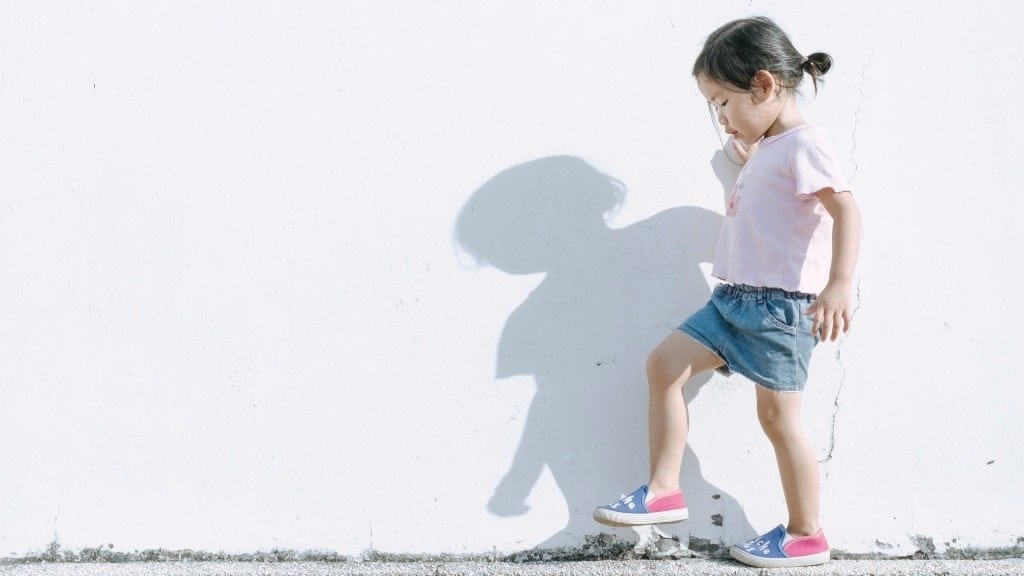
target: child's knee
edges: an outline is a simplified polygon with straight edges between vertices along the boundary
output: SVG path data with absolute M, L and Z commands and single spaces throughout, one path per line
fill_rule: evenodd
M 801 426 L 799 411 L 790 410 L 773 403 L 759 403 L 757 409 L 758 420 L 766 436 L 772 441 L 785 441 L 796 437 L 803 433 Z

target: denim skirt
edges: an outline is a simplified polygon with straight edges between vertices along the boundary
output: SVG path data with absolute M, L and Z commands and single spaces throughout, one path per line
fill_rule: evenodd
M 727 284 L 719 284 L 713 291 L 710 301 L 681 324 L 678 329 L 693 338 L 722 360 L 725 364 L 717 370 L 724 374 L 737 373 L 766 388 L 781 392 L 801 392 L 806 384 L 811 353 L 818 339 L 810 333 L 814 318 L 804 314 L 815 300 L 815 295 L 778 289 Z

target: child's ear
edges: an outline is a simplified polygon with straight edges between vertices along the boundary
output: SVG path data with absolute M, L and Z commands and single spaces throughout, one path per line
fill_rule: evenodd
M 752 83 L 753 93 L 757 102 L 762 102 L 768 99 L 772 96 L 776 94 L 778 87 L 777 81 L 773 74 L 765 70 L 759 70 L 755 75 Z

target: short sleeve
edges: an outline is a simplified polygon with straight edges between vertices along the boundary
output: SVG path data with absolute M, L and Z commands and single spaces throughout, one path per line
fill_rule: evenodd
M 791 157 L 791 168 L 796 186 L 796 196 L 812 195 L 825 188 L 831 188 L 837 192 L 849 191 L 849 186 L 840 168 L 833 149 L 823 135 L 799 142 Z

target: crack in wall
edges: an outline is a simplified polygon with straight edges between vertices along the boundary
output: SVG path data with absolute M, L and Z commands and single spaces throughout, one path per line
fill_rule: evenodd
M 829 448 L 824 458 L 819 460 L 820 464 L 828 463 L 833 458 L 836 444 L 836 436 L 840 405 L 840 400 L 847 378 L 847 370 L 842 360 L 842 347 L 847 337 L 845 334 L 837 345 L 835 358 L 841 372 L 840 381 L 833 402 L 833 409 L 829 439 Z M 866 99 L 864 88 L 868 70 L 873 59 L 874 51 L 872 50 L 861 71 L 859 84 L 857 88 L 860 98 L 854 116 L 850 155 L 853 171 L 849 181 L 852 183 L 859 173 L 859 166 L 856 155 L 857 145 L 857 133 L 859 128 L 860 118 Z M 855 292 L 854 309 L 850 316 L 854 318 L 861 305 L 861 283 L 858 277 Z
M 840 340 L 836 349 L 835 358 L 841 373 L 840 379 L 833 402 L 833 408 L 829 438 L 829 448 L 826 455 L 823 459 L 819 460 L 819 464 L 824 464 L 830 461 L 833 457 L 836 444 L 836 437 L 840 405 L 840 398 L 847 379 L 847 370 L 842 360 L 842 345 L 848 336 L 844 335 Z M 854 309 L 850 316 L 854 318 L 861 305 L 861 286 L 860 279 L 858 278 L 855 291 Z
M 852 182 L 856 177 L 859 170 L 859 166 L 856 158 L 857 140 L 857 134 L 859 126 L 860 118 L 866 99 L 866 95 L 863 87 L 866 81 L 867 71 L 871 64 L 874 56 L 873 49 L 869 54 L 868 58 L 861 71 L 860 82 L 857 88 L 860 97 L 857 108 L 854 112 L 854 122 L 851 140 L 852 140 L 850 155 L 853 168 L 853 172 L 849 180 Z

